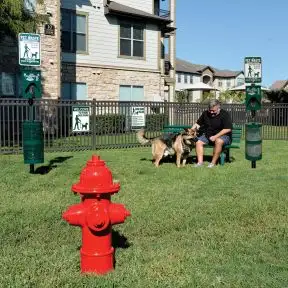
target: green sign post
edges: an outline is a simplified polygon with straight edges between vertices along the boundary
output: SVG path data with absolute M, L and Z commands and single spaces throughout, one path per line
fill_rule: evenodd
M 41 121 L 35 121 L 34 119 L 33 106 L 35 98 L 41 98 L 42 94 L 41 81 L 41 72 L 32 68 L 33 67 L 41 66 L 41 50 L 40 35 L 33 33 L 20 33 L 18 36 L 19 44 L 18 42 L 19 58 L 19 65 L 23 67 L 21 70 L 22 88 L 22 97 L 28 99 L 29 107 L 29 119 L 23 122 L 23 146 L 24 164 L 30 164 L 30 173 L 34 173 L 34 164 L 40 163 L 44 163 L 44 146 L 43 125 Z M 29 66 L 27 68 L 22 66 Z
M 262 95 L 261 87 L 262 77 L 262 61 L 261 57 L 245 57 L 244 64 L 244 68 L 246 91 L 246 102 L 245 100 L 246 107 L 246 111 L 251 111 L 251 114 L 253 121 L 256 115 L 256 111 L 261 109 L 262 105 L 261 103 Z M 246 128 L 245 151 L 246 159 L 251 161 L 251 167 L 256 169 L 256 161 L 262 159 L 262 140 L 261 131 L 262 123 L 250 122 L 246 124 Z M 252 83 L 249 87 L 246 83 Z M 255 85 L 255 83 L 260 83 L 260 85 Z

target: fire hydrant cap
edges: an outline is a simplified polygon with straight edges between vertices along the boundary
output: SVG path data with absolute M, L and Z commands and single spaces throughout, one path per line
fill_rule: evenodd
M 95 193 L 103 194 L 110 193 L 110 194 L 118 192 L 120 189 L 120 183 L 113 181 L 112 174 L 108 168 L 103 160 L 101 160 L 99 156 L 93 155 L 91 160 L 88 160 L 86 166 L 82 171 L 80 175 L 80 181 L 72 186 L 72 191 L 83 194 L 97 194 Z

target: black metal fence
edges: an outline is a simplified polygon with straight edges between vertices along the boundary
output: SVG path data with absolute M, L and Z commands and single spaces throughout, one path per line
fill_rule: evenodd
M 143 102 L 89 101 L 70 101 L 48 100 L 41 99 L 34 102 L 31 114 L 34 120 L 42 121 L 43 125 L 45 141 L 45 151 L 57 151 L 92 150 L 103 148 L 135 147 L 139 145 L 134 134 L 141 124 L 143 114 L 135 114 L 136 110 L 144 112 L 145 118 L 145 126 L 149 136 L 159 135 L 165 124 L 193 125 L 207 106 L 202 104 L 193 103 Z M 29 119 L 29 105 L 27 100 L 21 99 L 0 99 L 0 154 L 22 153 L 22 125 L 24 121 Z M 265 104 L 261 111 L 257 112 L 255 120 L 263 124 L 262 133 L 263 139 L 278 140 L 288 140 L 288 104 Z M 223 104 L 222 108 L 230 112 L 233 123 L 240 124 L 244 126 L 246 122 L 251 121 L 250 113 L 246 113 L 244 104 Z M 75 107 L 85 107 L 89 112 L 89 126 L 83 125 L 80 132 L 75 132 L 73 118 L 73 111 Z

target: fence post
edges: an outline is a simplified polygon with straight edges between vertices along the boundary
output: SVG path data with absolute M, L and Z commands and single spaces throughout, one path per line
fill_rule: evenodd
M 92 149 L 95 150 L 96 150 L 96 100 L 97 99 L 93 98 L 92 105 Z
M 164 100 L 164 125 L 169 125 L 169 108 L 168 101 L 166 100 Z

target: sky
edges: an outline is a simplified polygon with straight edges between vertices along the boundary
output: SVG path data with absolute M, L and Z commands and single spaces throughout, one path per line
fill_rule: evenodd
M 176 0 L 176 25 L 177 29 L 176 44 L 176 54 L 178 58 L 197 64 L 209 65 L 219 69 L 237 70 L 244 70 L 244 58 L 248 56 L 258 56 L 262 58 L 262 84 L 266 86 L 271 86 L 275 80 L 288 80 L 288 0 L 207 0 L 198 1 L 194 0 Z

